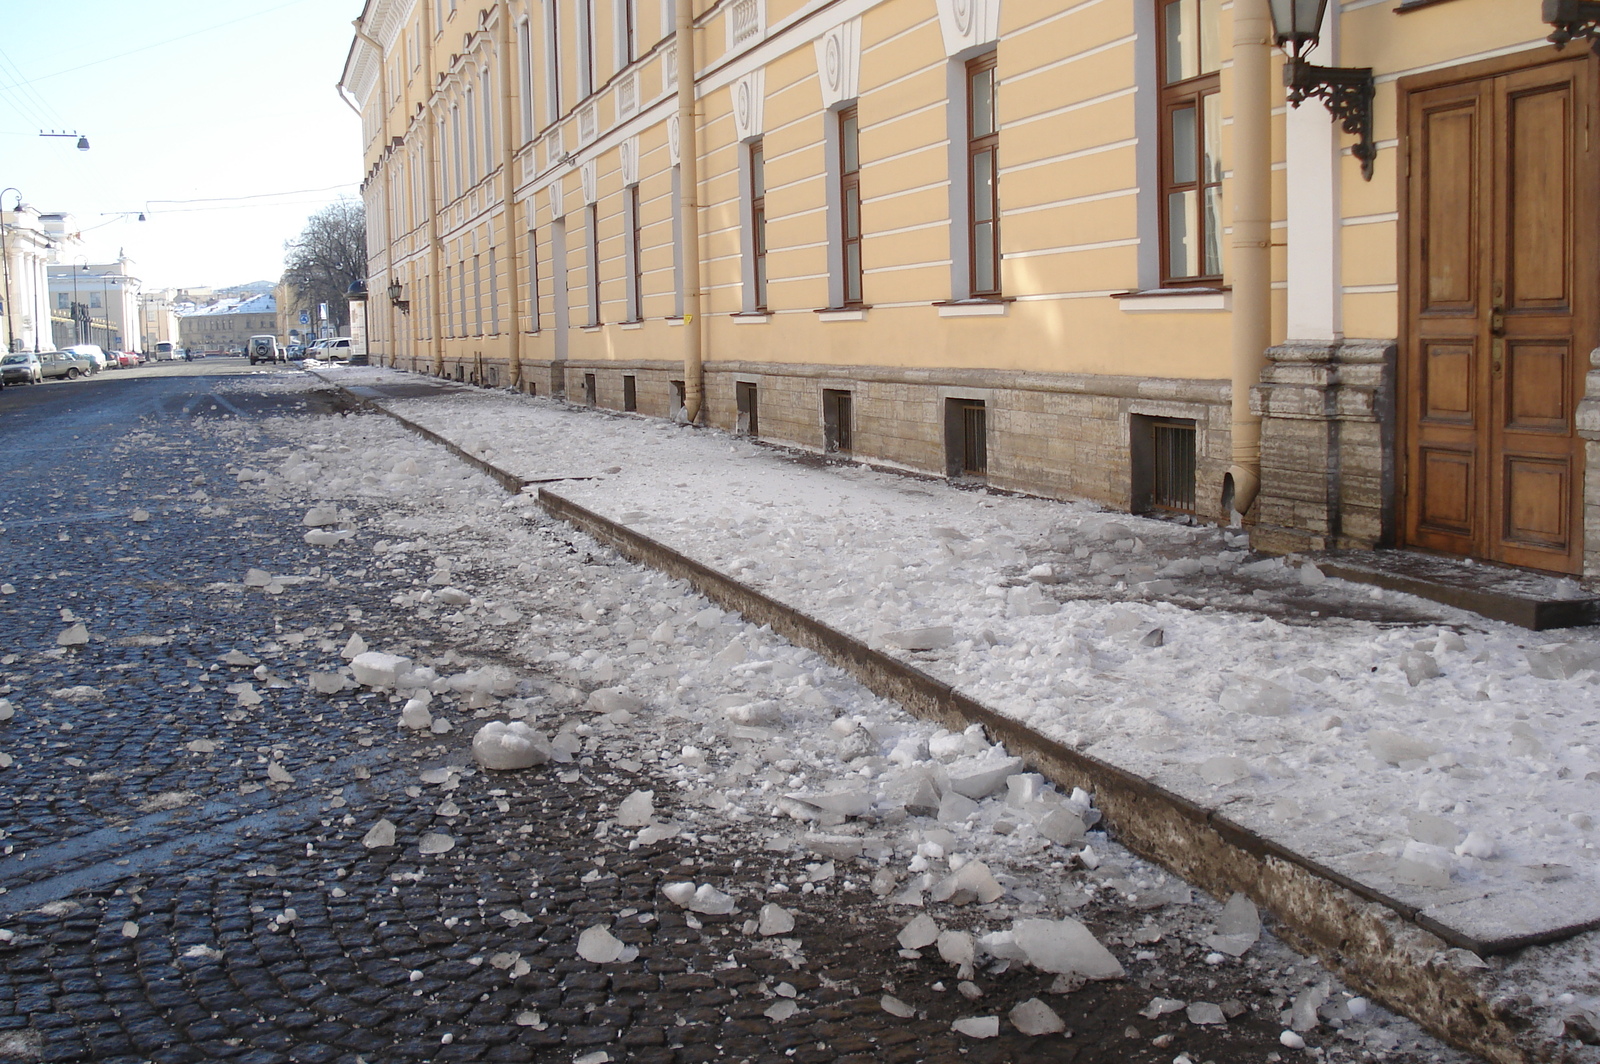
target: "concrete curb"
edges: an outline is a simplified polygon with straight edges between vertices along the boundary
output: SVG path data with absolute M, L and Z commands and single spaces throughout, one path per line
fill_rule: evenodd
M 548 515 L 576 527 L 632 560 L 685 580 L 710 599 L 829 659 L 881 697 L 892 699 L 912 713 L 958 731 L 974 722 L 1057 785 L 1090 790 L 1118 842 L 1220 898 L 1242 891 L 1277 917 L 1274 933 L 1315 956 L 1351 984 L 1412 1019 L 1443 1040 L 1499 1064 L 1565 1060 L 1560 1043 L 1541 1033 L 1532 1018 L 1519 1012 L 1514 996 L 1501 993 L 1494 971 L 1450 964 L 1441 955 L 1451 945 L 1477 952 L 1482 946 L 1431 923 L 1411 906 L 1378 893 L 1147 780 L 1049 739 L 916 668 L 648 537 L 542 487 L 537 499 Z M 329 381 L 361 404 L 387 416 L 518 493 L 532 485 L 369 398 Z

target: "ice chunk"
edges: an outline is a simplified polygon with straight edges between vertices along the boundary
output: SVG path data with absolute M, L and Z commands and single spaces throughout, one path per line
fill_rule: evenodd
M 796 925 L 794 914 L 783 907 L 774 903 L 766 903 L 759 912 L 758 933 L 765 937 L 788 934 L 792 932 Z
M 901 929 L 897 937 L 902 948 L 910 950 L 919 950 L 934 944 L 939 938 L 940 930 L 933 918 L 926 914 L 919 914 Z
M 1419 842 L 1434 846 L 1450 848 L 1456 846 L 1461 839 L 1460 829 L 1448 820 L 1422 812 L 1413 812 L 1408 819 L 1408 825 L 1412 838 Z
M 396 825 L 386 818 L 381 819 L 366 832 L 362 839 L 363 846 L 369 849 L 391 847 L 395 845 L 396 839 Z
M 780 999 L 764 1010 L 763 1015 L 775 1022 L 782 1022 L 794 1016 L 800 1011 L 800 1007 L 795 1001 L 788 999 Z
M 1295 1032 L 1303 1033 L 1315 1029 L 1319 1024 L 1318 1009 L 1327 1001 L 1329 990 L 1328 982 L 1322 982 L 1301 992 L 1294 1000 L 1291 1009 L 1290 1027 Z
M 473 597 L 467 592 L 452 586 L 447 586 L 438 589 L 432 593 L 434 601 L 445 605 L 462 606 L 470 604 Z
M 1011 1010 L 1008 1017 L 1011 1023 L 1020 1033 L 1032 1037 L 1061 1033 L 1065 1030 L 1065 1023 L 1059 1015 L 1038 997 L 1020 1003 Z
M 999 1016 L 974 1016 L 953 1021 L 952 1029 L 959 1033 L 975 1039 L 984 1039 L 997 1037 L 999 1033 Z
M 963 733 L 940 732 L 928 740 L 927 745 L 930 757 L 943 762 L 951 762 L 968 752 L 968 744 Z
M 1040 834 L 1051 841 L 1061 845 L 1074 846 L 1085 838 L 1086 826 L 1083 820 L 1068 808 L 1057 806 L 1044 814 L 1035 825 Z
M 1229 755 L 1218 755 L 1207 759 L 1195 767 L 1204 781 L 1213 786 L 1228 786 L 1252 775 L 1252 771 L 1248 763 L 1241 758 Z
M 937 948 L 942 959 L 951 965 L 960 966 L 969 966 L 974 963 L 976 946 L 972 934 L 962 931 L 948 930 L 940 933 L 937 940 Z
M 695 891 L 695 884 L 688 882 L 674 882 L 663 885 L 661 889 L 662 894 L 670 901 L 681 908 L 687 908 L 693 899 Z
M 962 905 L 978 901 L 986 904 L 997 900 L 1004 895 L 1004 890 L 994 878 L 985 864 L 980 861 L 969 861 L 954 873 L 937 883 L 930 892 L 932 901 Z
M 594 713 L 607 714 L 619 712 L 636 713 L 644 708 L 644 702 L 620 687 L 606 687 L 597 689 L 590 694 L 586 702 L 586 708 Z
M 1419 651 L 1409 651 L 1401 656 L 1399 664 L 1401 671 L 1406 677 L 1409 685 L 1415 687 L 1427 679 L 1436 678 L 1442 674 L 1436 659 L 1430 654 Z
M 89 635 L 86 627 L 81 621 L 70 626 L 59 633 L 56 640 L 57 644 L 64 647 L 86 645 L 89 641 Z
M 888 645 L 909 651 L 924 651 L 942 649 L 953 645 L 955 638 L 954 629 L 948 626 L 929 627 L 887 632 L 882 635 L 882 641 Z
M 842 816 L 861 817 L 871 811 L 873 804 L 873 793 L 865 787 L 836 784 L 831 790 L 819 793 L 790 793 L 787 797 Z
M 701 884 L 695 891 L 687 907 L 693 911 L 708 915 L 727 915 L 735 911 L 737 903 L 734 897 L 719 890 L 710 884 Z
M 958 823 L 965 820 L 979 809 L 977 802 L 951 790 L 945 794 L 940 801 L 937 811 L 937 817 L 942 823 Z
M 1394 875 L 1397 881 L 1405 884 L 1428 887 L 1444 887 L 1449 886 L 1453 861 L 1447 849 L 1411 840 L 1407 841 L 1401 856 L 1397 862 Z
M 336 672 L 314 672 L 310 674 L 309 679 L 312 689 L 319 694 L 328 695 L 339 693 L 346 688 L 347 682 L 344 676 Z
M 1246 895 L 1236 892 L 1229 898 L 1218 921 L 1216 932 L 1205 940 L 1210 949 L 1236 957 L 1242 956 L 1258 941 L 1261 930 L 1260 916 L 1255 903 Z
M 278 760 L 269 761 L 266 774 L 269 780 L 275 783 L 288 784 L 294 782 L 294 777 L 283 766 Z
M 915 1016 L 915 1010 L 909 1005 L 900 999 L 889 994 L 884 994 L 880 999 L 880 1006 L 883 1011 L 899 1018 L 910 1018 Z
M 256 568 L 247 569 L 243 582 L 244 586 L 251 587 L 265 587 L 271 584 L 273 580 L 272 573 Z
M 0 698 L 0 721 L 7 721 L 14 717 L 15 711 L 13 706 L 9 699 Z
M 1218 1025 L 1226 1023 L 1226 1018 L 1220 1006 L 1209 1002 L 1194 1002 L 1187 1005 L 1186 1014 L 1190 1022 L 1197 1025 Z
M 451 836 L 440 833 L 429 832 L 422 836 L 419 843 L 419 851 L 424 855 L 440 855 L 451 851 L 455 846 L 455 841 Z
M 613 936 L 607 927 L 596 925 L 584 930 L 579 936 L 576 949 L 580 957 L 592 963 L 604 964 L 616 961 L 622 954 L 625 944 Z
M 1530 674 L 1538 678 L 1553 680 L 1568 680 L 1584 670 L 1600 670 L 1600 647 L 1565 644 L 1556 644 L 1551 646 L 1528 648 L 1526 652 Z
M 1423 761 L 1440 752 L 1440 748 L 1430 741 L 1393 731 L 1379 730 L 1368 736 L 1368 746 L 1372 753 L 1381 760 L 1396 766 L 1408 761 Z
M 339 517 L 335 507 L 327 506 L 312 506 L 306 513 L 302 520 L 303 525 L 313 528 L 334 525 L 339 522 Z
M 614 819 L 619 826 L 628 827 L 642 827 L 649 824 L 654 816 L 653 791 L 645 790 L 636 790 L 629 795 L 618 805 Z
M 522 720 L 508 722 L 491 721 L 482 726 L 475 735 L 472 744 L 473 757 L 486 769 L 505 771 L 523 769 L 543 764 L 551 760 L 552 754 L 548 740 Z
M 919 775 L 904 802 L 906 812 L 916 816 L 936 816 L 940 813 L 941 800 L 938 792 L 932 781 L 924 775 Z
M 355 533 L 350 530 L 309 529 L 303 535 L 303 541 L 312 546 L 333 546 L 352 539 Z
M 412 698 L 406 702 L 402 709 L 400 722 L 403 727 L 418 731 L 430 729 L 433 722 L 433 718 L 426 701 L 416 698 Z
M 341 652 L 341 657 L 347 660 L 351 660 L 368 650 L 368 643 L 357 633 L 352 633 Z
M 1066 916 L 1060 920 L 1028 919 L 1015 921 L 1012 931 L 1013 940 L 1034 967 L 1053 973 L 1077 973 L 1094 980 L 1121 979 L 1125 970 L 1112 954 L 1078 921 Z
M 1218 702 L 1225 710 L 1263 716 L 1286 716 L 1292 711 L 1291 693 L 1285 688 L 1271 681 L 1254 677 L 1240 676 L 1234 684 L 1226 688 L 1219 694 Z
M 725 707 L 724 712 L 730 722 L 741 725 L 752 726 L 761 726 L 781 724 L 781 713 L 776 702 L 768 700 Z
M 1453 849 L 1457 855 L 1468 856 L 1482 860 L 1490 859 L 1495 856 L 1497 847 L 1493 837 L 1484 832 L 1475 830 L 1468 832 L 1464 840 Z
M 962 759 L 950 765 L 947 770 L 948 788 L 956 793 L 975 800 L 983 798 L 1004 786 L 1007 778 L 1023 771 L 1023 762 L 1019 757 L 999 758 Z
M 402 656 L 373 651 L 368 651 L 358 655 L 350 661 L 356 682 L 368 687 L 381 688 L 391 688 L 395 686 L 400 676 L 411 664 L 411 659 Z

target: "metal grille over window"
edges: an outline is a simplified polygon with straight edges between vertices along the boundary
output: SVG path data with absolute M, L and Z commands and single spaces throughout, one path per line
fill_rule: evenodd
M 1196 513 L 1196 429 L 1193 421 L 1162 418 L 1147 418 L 1146 422 L 1149 452 L 1148 487 L 1148 507 L 1153 510 L 1190 514 Z

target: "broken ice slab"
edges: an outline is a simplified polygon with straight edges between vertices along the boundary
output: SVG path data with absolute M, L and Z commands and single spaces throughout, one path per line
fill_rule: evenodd
M 974 963 L 976 947 L 974 938 L 970 933 L 947 929 L 939 934 L 936 942 L 939 954 L 945 962 L 960 967 L 970 966 Z
M 1525 651 L 1531 676 L 1551 680 L 1569 680 L 1585 670 L 1600 670 L 1600 647 L 1584 646 L 1563 643 L 1544 647 L 1529 648 Z
M 953 627 L 945 626 L 926 627 L 887 632 L 882 635 L 882 641 L 890 646 L 909 651 L 926 651 L 946 648 L 954 644 L 955 638 Z
M 1081 922 L 1068 917 L 1060 920 L 1029 919 L 1015 921 L 1011 933 L 1013 942 L 1030 964 L 1043 971 L 1055 973 L 1078 973 L 1092 980 L 1121 979 L 1125 973 L 1123 967 Z
M 585 929 L 579 936 L 576 949 L 579 956 L 592 963 L 605 964 L 618 960 L 623 954 L 625 944 L 613 936 L 607 927 L 596 925 Z
M 813 854 L 835 860 L 848 860 L 862 855 L 870 841 L 858 836 L 832 835 L 809 833 L 803 839 L 804 846 Z M 881 840 L 870 840 L 875 844 L 881 849 Z
M 1041 835 L 1053 842 L 1062 845 L 1076 845 L 1086 837 L 1086 827 L 1083 820 L 1068 808 L 1059 806 L 1048 811 L 1036 821 L 1035 826 Z
M 1224 688 L 1218 697 L 1219 703 L 1224 710 L 1262 716 L 1284 716 L 1290 713 L 1292 708 L 1291 693 L 1285 688 L 1268 680 L 1246 676 L 1238 676 L 1230 686 Z
M 1032 1037 L 1061 1033 L 1065 1030 L 1065 1023 L 1059 1015 L 1038 997 L 1020 1003 L 1011 1010 L 1008 1016 L 1011 1023 L 1020 1033 Z
M 957 905 L 970 904 L 975 901 L 987 904 L 1003 896 L 1004 890 L 994 878 L 985 864 L 980 861 L 969 861 L 958 870 L 936 884 L 930 893 L 930 898 L 936 902 L 946 902 Z
M 440 855 L 448 852 L 455 847 L 455 841 L 450 835 L 429 832 L 422 835 L 419 844 L 419 851 L 424 855 Z
M 880 999 L 880 1006 L 883 1011 L 899 1018 L 912 1018 L 915 1014 L 915 1010 L 909 1005 L 893 995 L 885 994 Z
M 400 676 L 412 665 L 410 658 L 374 651 L 366 651 L 351 659 L 351 666 L 356 682 L 368 687 L 381 688 L 394 688 Z
M 796 923 L 794 913 L 775 903 L 766 903 L 759 912 L 758 933 L 765 937 L 789 934 L 795 929 Z
M 1244 894 L 1235 892 L 1228 900 L 1219 919 L 1215 933 L 1207 937 L 1206 944 L 1210 949 L 1235 957 L 1240 957 L 1250 949 L 1259 939 L 1261 928 L 1259 913 L 1254 902 Z
M 1205 782 L 1213 786 L 1227 786 L 1253 775 L 1249 764 L 1241 758 L 1229 755 L 1218 755 L 1207 759 L 1196 766 L 1198 773 Z
M 614 820 L 620 827 L 643 827 L 649 824 L 654 816 L 653 791 L 638 790 L 633 792 L 618 804 Z
M 1192 1024 L 1199 1025 L 1218 1025 L 1226 1023 L 1226 1018 L 1221 1007 L 1216 1004 L 1208 1002 L 1193 1002 L 1187 1006 L 1186 1013 L 1187 1017 Z
M 960 1019 L 953 1022 L 952 1027 L 956 1032 L 975 1039 L 984 1039 L 997 1037 L 999 1032 L 999 1016 L 980 1016 Z
M 1427 740 L 1388 730 L 1378 730 L 1368 736 L 1368 746 L 1371 752 L 1381 760 L 1397 767 L 1408 761 L 1424 761 L 1441 751 L 1440 747 Z
M 1006 785 L 1007 778 L 1023 771 L 1023 763 L 1020 757 L 963 759 L 950 764 L 946 770 L 949 789 L 970 799 L 981 799 Z
M 958 823 L 965 820 L 980 809 L 977 802 L 951 790 L 943 796 L 936 812 L 938 819 L 945 823 Z
M 369 849 L 391 847 L 395 845 L 396 837 L 396 826 L 386 818 L 378 821 L 362 838 L 362 845 Z
M 787 794 L 788 798 L 808 804 L 824 811 L 848 817 L 863 817 L 871 811 L 874 799 L 873 793 L 868 788 L 846 785 L 837 785 L 826 792 L 798 792 Z
M 550 761 L 552 756 L 549 740 L 541 733 L 531 728 L 524 721 L 490 721 L 477 731 L 472 743 L 472 750 L 475 760 L 486 769 L 508 771 L 530 768 Z
M 904 801 L 904 806 L 908 814 L 916 816 L 938 816 L 941 800 L 937 789 L 932 780 L 925 775 L 918 774 L 916 781 L 912 786 Z
M 643 701 L 619 687 L 606 687 L 597 689 L 590 694 L 586 702 L 586 708 L 594 713 L 607 714 L 619 712 L 636 713 L 645 707 Z
M 900 930 L 897 939 L 903 949 L 919 950 L 935 943 L 938 939 L 940 930 L 935 920 L 927 914 L 919 914 Z
M 708 915 L 730 915 L 737 907 L 736 899 L 709 884 L 696 885 L 685 881 L 665 884 L 661 889 L 664 896 L 681 908 Z

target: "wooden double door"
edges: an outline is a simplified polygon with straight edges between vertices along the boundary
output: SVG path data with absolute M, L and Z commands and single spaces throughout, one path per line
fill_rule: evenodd
M 1407 545 L 1546 570 L 1580 572 L 1583 552 L 1583 446 L 1574 421 L 1596 335 L 1597 269 L 1597 155 L 1593 128 L 1597 63 L 1589 53 L 1572 50 L 1481 65 L 1448 82 L 1403 82 L 1402 434 L 1404 442 L 1403 534 Z

